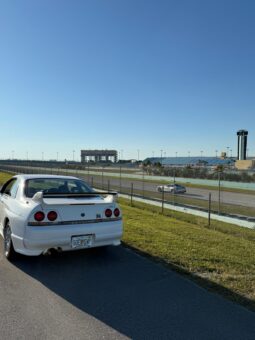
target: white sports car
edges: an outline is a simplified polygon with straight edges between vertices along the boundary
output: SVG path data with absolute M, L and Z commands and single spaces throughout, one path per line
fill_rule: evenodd
M 116 193 L 100 193 L 93 190 L 83 181 L 75 177 L 47 175 L 16 175 L 4 184 L 0 192 L 0 232 L 4 241 L 4 254 L 7 259 L 11 260 L 15 258 L 17 253 L 34 256 L 49 252 L 53 249 L 60 251 L 65 251 L 85 248 L 120 244 L 123 231 L 121 212 L 115 200 Z
M 164 189 L 164 192 L 173 193 L 177 193 L 175 194 L 181 193 L 179 194 L 184 193 L 186 193 L 186 188 L 184 186 L 177 184 L 168 184 L 170 185 L 165 185 L 157 186 L 157 190 L 158 192 L 162 192 Z

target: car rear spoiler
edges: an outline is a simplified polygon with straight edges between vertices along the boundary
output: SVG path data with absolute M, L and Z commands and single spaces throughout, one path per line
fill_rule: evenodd
M 98 191 L 87 193 L 82 193 L 76 194 L 78 193 L 62 194 L 50 194 L 44 193 L 41 191 L 38 192 L 33 195 L 32 200 L 39 203 L 44 203 L 44 198 L 78 198 L 93 197 L 102 196 L 102 195 L 106 196 L 104 199 L 104 203 L 110 203 L 116 201 L 118 194 L 117 192 L 105 192 L 107 191 L 102 192 Z

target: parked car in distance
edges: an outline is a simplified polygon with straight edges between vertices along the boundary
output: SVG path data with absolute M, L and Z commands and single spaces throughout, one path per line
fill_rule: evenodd
M 164 189 L 164 192 L 180 194 L 182 193 L 186 193 L 186 188 L 184 186 L 177 184 L 167 184 L 169 185 L 165 185 L 157 186 L 157 190 L 158 192 L 162 192 Z
M 49 252 L 53 249 L 60 251 L 66 251 L 86 248 L 120 244 L 123 231 L 121 212 L 115 198 L 117 193 L 101 193 L 95 191 L 79 178 L 68 176 L 42 175 L 16 175 L 4 184 L 0 192 L 0 234 L 3 238 L 4 254 L 7 259 L 12 260 L 19 254 L 34 256 Z

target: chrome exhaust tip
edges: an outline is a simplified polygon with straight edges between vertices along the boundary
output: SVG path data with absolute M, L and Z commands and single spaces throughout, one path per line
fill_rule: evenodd
M 62 252 L 62 248 L 58 247 L 59 248 L 50 248 L 44 251 L 43 254 L 43 255 L 48 256 L 53 256 Z

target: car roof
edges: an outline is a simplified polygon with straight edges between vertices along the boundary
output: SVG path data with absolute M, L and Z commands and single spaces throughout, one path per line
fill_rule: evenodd
M 51 179 L 49 178 L 56 179 L 78 179 L 77 177 L 69 176 L 58 175 L 54 175 L 36 174 L 19 174 L 21 175 L 16 175 L 12 177 L 20 179 L 22 180 L 35 179 L 42 179 L 46 178 Z

